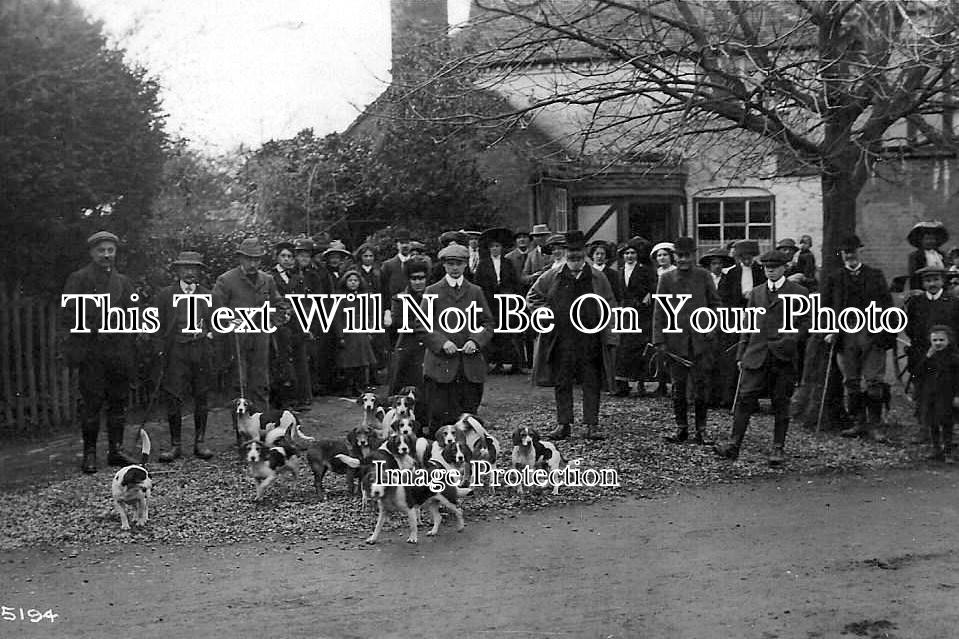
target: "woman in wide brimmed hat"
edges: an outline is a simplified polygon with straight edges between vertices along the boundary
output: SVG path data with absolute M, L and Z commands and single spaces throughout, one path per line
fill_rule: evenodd
M 910 288 L 914 290 L 921 290 L 921 281 L 914 275 L 920 268 L 929 267 L 943 269 L 947 267 L 945 255 L 941 252 L 940 247 L 948 241 L 949 235 L 944 225 L 938 221 L 923 221 L 914 225 L 907 235 L 908 243 L 917 248 L 908 257 L 908 272 L 910 276 Z
M 372 346 L 372 334 L 368 332 L 346 332 L 347 324 L 347 317 L 351 316 L 358 321 L 364 316 L 359 296 L 353 299 L 343 298 L 336 315 L 333 327 L 336 347 L 335 363 L 337 368 L 342 374 L 347 387 L 347 392 L 357 397 L 369 384 L 369 369 L 376 364 L 376 358 Z M 361 294 L 366 292 L 362 275 L 356 268 L 348 268 L 338 279 L 338 292 L 345 294 Z
M 344 243 L 338 239 L 330 242 L 329 247 L 322 252 L 322 257 L 326 264 L 327 269 L 330 273 L 332 279 L 335 280 L 340 277 L 342 271 L 344 273 L 348 265 L 346 262 L 352 258 L 352 255 L 347 249 Z

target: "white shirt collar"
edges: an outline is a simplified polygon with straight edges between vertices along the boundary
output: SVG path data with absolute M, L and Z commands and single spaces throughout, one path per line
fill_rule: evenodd
M 412 255 L 408 255 L 404 256 L 404 255 L 400 253 L 397 253 L 397 257 L 401 263 L 403 263 L 408 260 L 411 256 Z
M 770 292 L 775 292 L 782 288 L 782 287 L 785 282 L 785 277 L 781 277 L 780 279 L 775 281 L 767 280 L 767 287 Z
M 195 292 L 197 285 L 195 284 L 188 284 L 180 280 L 179 285 L 184 294 L 191 294 Z
M 458 279 L 454 279 L 447 274 L 445 278 L 449 286 L 454 287 L 463 285 L 464 278 L 462 276 Z
M 926 295 L 927 299 L 935 301 L 935 300 L 939 300 L 942 296 L 944 289 L 940 289 L 938 293 L 934 295 L 929 294 L 931 293 L 926 292 Z

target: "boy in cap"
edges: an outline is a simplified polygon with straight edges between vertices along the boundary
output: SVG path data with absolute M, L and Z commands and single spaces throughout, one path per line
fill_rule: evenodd
M 199 323 L 197 333 L 186 333 L 189 305 L 185 300 L 174 306 L 173 295 L 204 295 L 212 292 L 199 282 L 200 271 L 206 268 L 200 253 L 185 251 L 180 253 L 172 265 L 176 275 L 176 281 L 158 292 L 156 303 L 159 313 L 160 329 L 156 336 L 161 340 L 160 348 L 165 370 L 162 389 L 166 398 L 167 417 L 171 441 L 170 449 L 161 453 L 158 460 L 167 464 L 181 457 L 182 410 L 186 395 L 191 393 L 194 403 L 194 455 L 201 459 L 210 459 L 214 454 L 204 445 L 208 413 L 207 400 L 212 372 L 212 329 L 210 325 L 211 307 L 201 302 L 197 304 Z
M 439 282 L 427 287 L 425 294 L 436 295 L 432 308 L 433 316 L 433 332 L 428 332 L 423 324 L 416 329 L 424 335 L 427 351 L 424 357 L 423 370 L 427 411 L 426 425 L 430 434 L 443 425 L 453 423 L 463 412 L 476 413 L 482 400 L 487 369 L 487 363 L 482 351 L 489 343 L 492 337 L 494 322 L 481 288 L 465 279 L 464 275 L 469 257 L 469 249 L 458 244 L 451 244 L 440 251 L 438 256 L 447 273 Z M 467 314 L 471 306 L 478 309 L 479 324 L 477 332 L 471 332 L 465 322 L 460 331 L 446 331 L 456 322 L 449 322 L 445 328 L 438 319 L 450 308 Z M 430 309 L 424 302 L 422 306 L 424 314 Z
M 84 473 L 95 473 L 97 469 L 96 446 L 100 425 L 101 410 L 105 408 L 109 450 L 107 460 L 111 466 L 123 466 L 139 463 L 122 452 L 129 384 L 134 368 L 134 334 L 100 334 L 100 309 L 87 302 L 85 306 L 86 325 L 90 333 L 69 333 L 65 345 L 65 353 L 68 366 L 79 368 L 79 388 L 81 400 L 79 414 L 83 439 L 83 459 L 81 469 Z M 64 294 L 107 294 L 110 307 L 129 308 L 137 306 L 133 285 L 127 277 L 119 273 L 115 266 L 118 237 L 107 231 L 100 231 L 86 238 L 91 262 L 68 277 L 64 287 Z M 76 314 L 69 308 L 62 316 L 72 321 Z
M 808 295 L 807 289 L 783 276 L 791 257 L 780 251 L 769 251 L 761 257 L 760 262 L 764 268 L 765 282 L 753 288 L 749 293 L 748 307 L 765 308 L 765 313 L 758 316 L 758 333 L 741 333 L 736 358 L 739 369 L 739 400 L 735 407 L 733 426 L 730 437 L 726 442 L 716 445 L 715 450 L 719 456 L 731 459 L 737 458 L 752 414 L 757 411 L 759 398 L 768 385 L 772 390 L 772 405 L 774 416 L 773 449 L 767 458 L 770 465 L 777 466 L 783 464 L 785 442 L 788 429 L 790 401 L 795 384 L 798 355 L 798 344 L 809 328 L 810 318 L 808 313 L 795 319 L 796 333 L 781 333 L 788 306 L 782 295 Z

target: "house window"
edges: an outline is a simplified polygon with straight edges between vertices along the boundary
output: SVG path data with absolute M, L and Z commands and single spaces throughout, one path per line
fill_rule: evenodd
M 725 247 L 729 242 L 744 239 L 758 240 L 761 253 L 773 249 L 773 198 L 723 198 L 721 199 L 698 199 L 694 202 L 696 213 L 696 232 L 700 254 L 716 248 Z

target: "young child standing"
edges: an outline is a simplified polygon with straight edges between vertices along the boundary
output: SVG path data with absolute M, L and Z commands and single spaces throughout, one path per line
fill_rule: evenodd
M 952 445 L 953 433 L 954 409 L 959 407 L 959 351 L 956 347 L 954 333 L 950 327 L 943 325 L 935 325 L 929 331 L 929 348 L 917 364 L 915 371 L 920 422 L 923 427 L 928 429 L 930 437 L 930 449 L 926 458 L 932 460 L 942 460 L 949 464 L 954 463 L 955 455 Z

